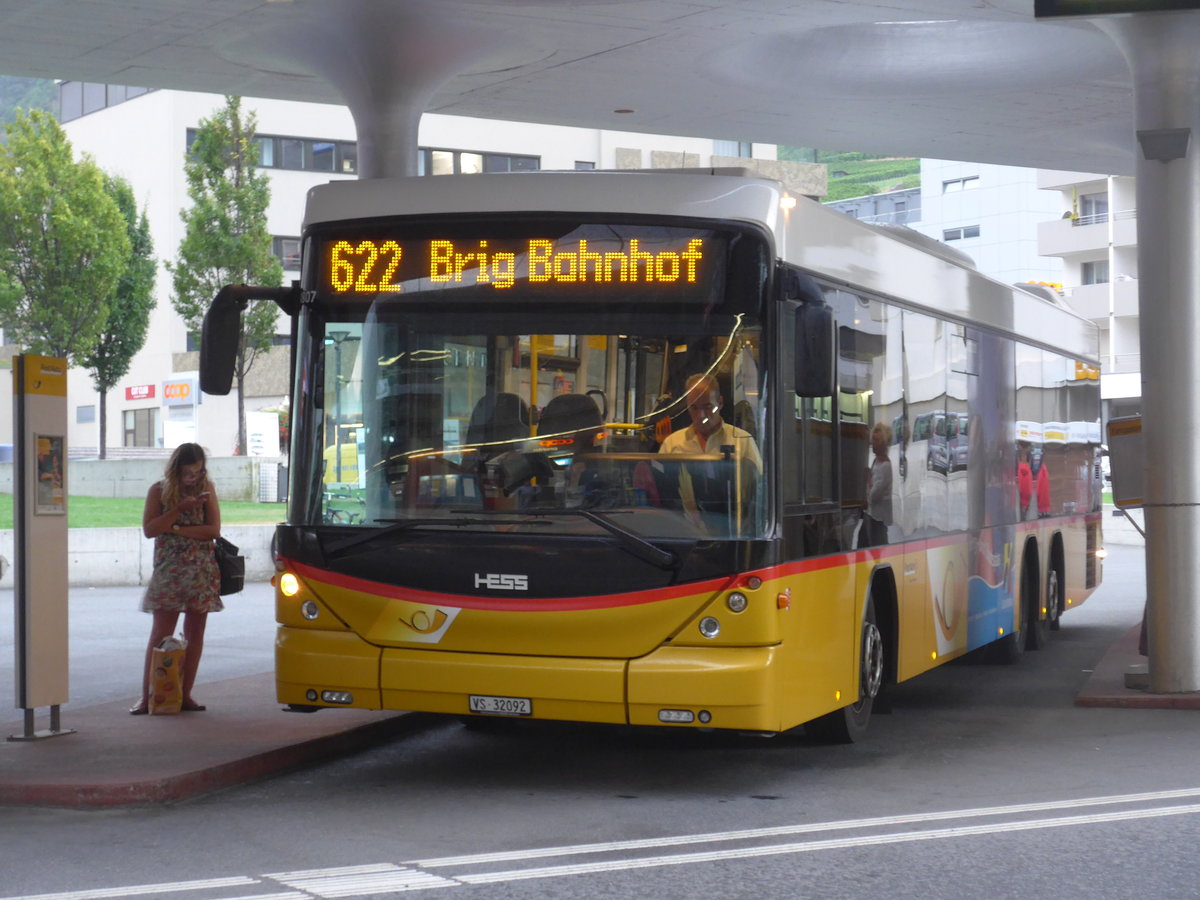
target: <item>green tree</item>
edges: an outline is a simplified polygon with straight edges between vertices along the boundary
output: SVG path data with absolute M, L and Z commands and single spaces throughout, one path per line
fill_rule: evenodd
M 110 175 L 105 177 L 105 188 L 118 207 L 124 221 L 130 249 L 126 264 L 110 300 L 108 317 L 93 351 L 81 361 L 90 372 L 99 396 L 99 456 L 106 459 L 107 414 L 106 396 L 128 372 L 132 358 L 144 346 L 151 313 L 155 305 L 153 292 L 156 268 L 148 220 L 144 211 L 139 214 L 132 188 L 124 179 Z
M 191 331 L 199 332 L 205 311 L 218 290 L 228 283 L 278 287 L 282 280 L 282 265 L 272 251 L 272 239 L 266 225 L 266 211 L 269 201 L 269 179 L 257 169 L 258 147 L 254 139 L 256 116 L 241 111 L 241 98 L 226 96 L 224 106 L 200 123 L 184 163 L 192 205 L 180 212 L 186 228 L 175 265 L 168 266 L 173 276 L 173 305 Z M 270 348 L 275 331 L 278 308 L 271 303 L 252 303 L 242 316 L 242 329 L 235 362 L 238 420 L 237 453 L 246 452 L 245 379 L 258 356 Z
M 20 111 L 5 128 L 7 143 L 0 147 L 0 322 L 14 341 L 34 353 L 65 358 L 74 363 L 92 350 L 108 316 L 108 301 L 129 255 L 129 244 L 120 210 L 104 189 L 103 175 L 90 159 L 75 160 L 65 134 L 51 115 L 36 109 L 27 113 Z

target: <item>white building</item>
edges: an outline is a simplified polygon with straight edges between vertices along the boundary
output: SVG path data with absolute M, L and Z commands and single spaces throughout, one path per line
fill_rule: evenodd
M 973 259 L 981 272 L 1009 284 L 1029 282 L 1061 283 L 1064 276 L 1063 260 L 1042 255 L 1038 240 L 1039 224 L 1060 214 L 1058 198 L 1040 189 L 1035 170 L 1001 165 L 922 159 L 921 164 L 921 219 L 911 227 L 966 253 Z
M 1060 258 L 1064 266 L 1064 292 L 1072 308 L 1096 322 L 1101 329 L 1102 395 L 1106 419 L 1139 413 L 1141 392 L 1136 201 L 1136 180 L 1130 177 L 1112 177 L 1096 174 L 1043 170 L 1038 172 L 1038 185 L 1057 202 L 1058 214 L 1038 227 L 1039 253 Z
M 656 168 L 734 164 L 747 156 L 803 194 L 823 194 L 823 167 L 774 161 L 775 145 L 751 145 L 734 141 L 672 137 L 426 115 L 420 128 L 422 174 L 535 169 Z M 63 126 L 77 153 L 88 153 L 102 169 L 126 177 L 147 214 L 158 260 L 171 261 L 184 234 L 179 212 L 189 205 L 183 167 L 189 132 L 223 105 L 222 96 L 69 82 L 60 85 Z M 163 452 L 183 441 L 196 440 L 216 456 L 233 455 L 236 441 L 236 397 L 200 396 L 194 343 L 171 304 L 171 276 L 160 267 L 156 289 L 158 305 L 151 319 L 147 341 L 120 385 L 107 396 L 107 433 L 102 439 L 111 456 Z M 347 109 L 338 106 L 245 98 L 242 109 L 256 113 L 262 165 L 270 173 L 272 190 L 268 221 L 277 252 L 285 261 L 285 279 L 298 278 L 299 233 L 306 191 L 315 184 L 356 176 L 355 128 Z M 86 370 L 70 372 L 68 444 L 73 456 L 94 456 L 99 443 L 96 391 Z M 286 321 L 280 316 L 281 345 L 256 364 L 247 381 L 246 410 L 250 412 L 278 409 L 287 400 Z M 251 454 L 275 455 L 275 419 L 247 416 Z M 0 418 L 0 434 L 11 434 L 11 423 Z
M 1039 255 L 1038 228 L 1043 221 L 1059 214 L 1058 199 L 1039 189 L 1036 170 L 990 164 L 924 159 L 920 161 L 920 188 L 903 189 L 833 202 L 826 204 L 868 223 L 906 226 L 967 254 L 982 273 L 1007 283 L 1040 282 L 1057 286 L 1062 282 L 1064 267 L 1062 260 Z

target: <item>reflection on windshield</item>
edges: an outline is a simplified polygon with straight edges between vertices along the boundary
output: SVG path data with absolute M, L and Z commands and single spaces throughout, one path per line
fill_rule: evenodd
M 378 527 L 409 520 L 420 527 L 592 534 L 624 532 L 630 539 L 755 537 L 762 533 L 765 514 L 763 420 L 759 329 L 741 316 L 728 316 L 698 334 L 695 324 L 665 317 L 654 334 L 600 333 L 582 329 L 551 334 L 447 334 L 416 318 L 326 324 L 320 413 L 322 444 L 310 457 L 310 484 L 319 485 L 320 504 L 311 503 L 313 524 Z

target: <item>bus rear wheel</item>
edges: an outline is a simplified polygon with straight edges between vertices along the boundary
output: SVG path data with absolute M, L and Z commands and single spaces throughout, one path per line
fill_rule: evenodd
M 873 599 L 868 602 L 865 612 L 860 645 L 860 695 L 856 702 L 810 722 L 805 727 L 807 735 L 824 743 L 853 743 L 862 739 L 866 732 L 875 700 L 882 687 L 885 673 L 884 640 L 877 623 Z
M 1052 624 L 1052 610 L 1057 601 L 1052 595 L 1052 584 L 1057 584 L 1057 579 L 1053 568 L 1051 568 L 1046 587 L 1046 593 L 1039 596 L 1038 589 L 1038 577 L 1036 571 L 1030 573 L 1028 584 L 1030 590 L 1028 611 L 1029 619 L 1029 629 L 1027 645 L 1030 650 L 1044 649 L 1049 643 Z

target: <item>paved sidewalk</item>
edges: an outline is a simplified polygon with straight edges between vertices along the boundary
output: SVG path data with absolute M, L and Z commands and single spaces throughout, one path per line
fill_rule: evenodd
M 1200 709 L 1200 693 L 1176 694 L 1159 694 L 1126 685 L 1126 675 L 1132 672 L 1144 678 L 1148 660 L 1138 652 L 1140 625 L 1131 629 L 1115 642 L 1095 668 L 1087 683 L 1076 699 L 1076 705 L 1090 707 L 1146 708 L 1163 709 Z M 1129 546 L 1144 549 L 1145 539 L 1139 528 L 1145 530 L 1142 509 L 1132 509 L 1127 516 L 1106 505 L 1103 526 L 1104 545 L 1109 546 Z M 1142 583 L 1137 590 L 1144 605 L 1145 587 Z
M 62 710 L 61 728 L 75 731 L 40 740 L 0 742 L 0 804 L 78 807 L 105 807 L 178 801 L 316 763 L 374 745 L 421 726 L 428 718 L 406 714 L 332 709 L 310 714 L 284 712 L 274 700 L 273 674 L 267 673 L 205 684 L 206 711 L 163 716 L 130 716 L 127 700 Z M 38 731 L 49 728 L 47 710 L 41 709 L 35 726 Z

